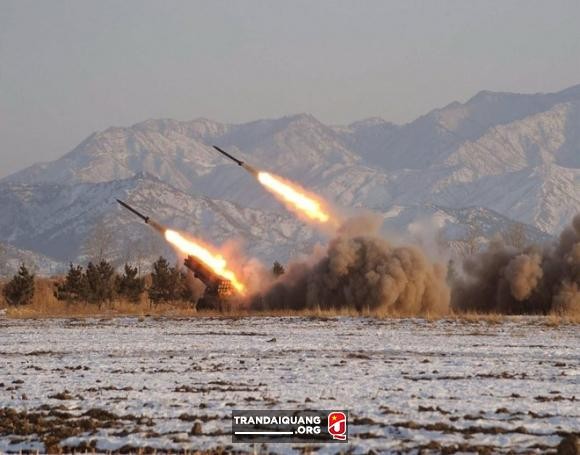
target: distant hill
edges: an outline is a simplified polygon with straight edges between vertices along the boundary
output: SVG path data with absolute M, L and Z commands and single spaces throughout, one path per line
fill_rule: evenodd
M 174 223 L 218 243 L 233 238 L 242 238 L 251 253 L 266 260 L 285 259 L 307 250 L 320 239 L 314 231 L 294 219 L 246 173 L 209 148 L 213 143 L 222 146 L 249 163 L 290 177 L 342 207 L 366 207 L 387 215 L 389 228 L 407 232 L 412 216 L 452 213 L 465 209 L 478 211 L 497 224 L 496 232 L 513 220 L 529 225 L 529 234 L 539 239 L 558 233 L 580 209 L 580 85 L 552 94 L 521 94 L 481 92 L 465 103 L 454 102 L 405 125 L 396 125 L 377 118 L 359 121 L 347 126 L 329 126 L 306 114 L 233 125 L 202 119 L 190 121 L 150 120 L 125 128 L 116 127 L 92 134 L 68 154 L 53 162 L 34 165 L 0 180 L 0 239 L 17 247 L 37 251 L 61 261 L 80 258 L 81 247 L 93 224 L 102 218 L 114 226 L 135 221 L 119 221 L 119 211 L 112 205 L 116 196 L 128 197 L 162 221 Z M 443 227 L 448 236 L 461 236 L 462 229 L 455 225 L 471 222 L 455 215 L 447 215 Z

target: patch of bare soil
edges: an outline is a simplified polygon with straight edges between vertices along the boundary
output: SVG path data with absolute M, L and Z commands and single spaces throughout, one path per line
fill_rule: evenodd
M 567 397 L 560 395 L 556 395 L 554 396 L 537 396 L 534 398 L 536 401 L 543 402 L 550 402 L 565 401 L 569 401 L 573 402 L 577 401 L 576 396 Z
M 445 422 L 427 423 L 419 423 L 412 421 L 402 421 L 391 424 L 391 426 L 415 430 L 435 431 L 443 433 L 454 433 L 466 435 L 481 434 L 490 434 L 494 435 L 503 434 L 523 434 L 537 436 L 545 436 L 545 433 L 535 433 L 522 426 L 513 429 L 496 426 L 483 426 L 475 425 L 463 428 L 456 427 Z M 468 416 L 464 416 L 464 420 L 477 420 L 477 417 Z M 560 436 L 565 436 L 565 433 L 554 433 Z
M 44 444 L 46 453 L 58 453 L 62 451 L 59 443 L 67 438 L 85 433 L 93 433 L 102 428 L 113 428 L 120 425 L 120 418 L 114 414 L 99 410 L 91 410 L 81 416 L 75 416 L 58 408 L 50 408 L 44 407 L 44 409 L 35 411 L 17 411 L 11 408 L 0 408 L 0 436 L 4 437 L 33 436 Z
M 527 379 L 528 377 L 527 373 L 512 373 L 503 371 L 505 372 L 493 373 L 480 373 L 473 375 L 455 375 L 433 376 L 416 376 L 404 375 L 402 378 L 413 381 L 438 381 L 461 380 L 497 379 L 511 379 L 520 380 Z M 425 374 L 425 372 L 420 372 L 420 374 Z
M 13 443 L 28 439 L 42 442 L 47 453 L 77 452 L 94 451 L 94 440 L 89 439 L 77 447 L 66 447 L 62 445 L 63 441 L 70 437 L 82 435 L 92 435 L 102 429 L 116 429 L 125 434 L 144 431 L 139 425 L 151 428 L 154 424 L 150 418 L 130 415 L 119 416 L 107 410 L 95 408 L 88 410 L 80 415 L 73 414 L 61 406 L 52 407 L 46 404 L 32 411 L 18 411 L 12 408 L 0 408 L 0 437 L 10 438 Z
M 240 387 L 230 386 L 224 387 L 220 386 L 200 387 L 195 387 L 186 385 L 177 386 L 174 390 L 174 392 L 191 393 L 197 393 L 206 394 L 212 392 L 218 392 L 222 393 L 229 392 L 258 392 L 260 388 L 254 387 Z
M 413 453 L 419 453 L 423 455 L 432 454 L 452 455 L 457 453 L 464 454 L 492 455 L 498 452 L 498 448 L 488 445 L 469 444 L 468 442 L 452 444 L 446 444 L 435 441 L 429 441 L 431 442 L 413 448 Z M 539 444 L 528 448 L 534 451 L 534 454 L 538 452 L 547 454 L 550 453 L 554 453 L 549 446 Z

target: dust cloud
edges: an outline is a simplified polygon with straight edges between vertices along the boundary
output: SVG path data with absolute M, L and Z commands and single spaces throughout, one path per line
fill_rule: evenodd
M 394 246 L 379 235 L 380 218 L 370 214 L 346 220 L 321 256 L 314 260 L 293 263 L 288 266 L 287 272 L 265 291 L 253 297 L 251 307 L 257 310 L 301 310 L 306 309 L 367 311 L 385 314 L 419 315 L 434 314 L 444 314 L 449 311 L 450 291 L 445 280 L 446 270 L 444 266 L 430 262 L 420 248 L 413 246 Z
M 491 313 L 516 314 L 580 314 L 580 214 L 575 216 L 570 226 L 565 229 L 554 244 L 542 247 L 532 246 L 519 250 L 505 245 L 500 241 L 493 241 L 486 250 L 466 259 L 463 264 L 463 274 L 458 277 L 453 284 L 452 299 L 452 308 L 457 311 L 473 311 Z

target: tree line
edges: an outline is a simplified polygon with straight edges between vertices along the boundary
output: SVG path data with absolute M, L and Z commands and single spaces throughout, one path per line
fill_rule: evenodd
M 192 272 L 177 266 L 172 266 L 163 256 L 153 263 L 151 272 L 147 278 L 140 276 L 138 267 L 126 263 L 122 273 L 117 273 L 116 269 L 105 259 L 97 263 L 89 262 L 86 267 L 70 264 L 68 271 L 63 278 L 54 283 L 54 295 L 57 300 L 70 303 L 85 302 L 100 306 L 120 298 L 135 303 L 139 302 L 146 296 L 152 303 L 173 302 L 179 301 L 195 303 L 198 297 L 192 286 Z M 35 291 L 35 275 L 23 264 L 2 290 L 3 297 L 9 305 L 15 306 L 26 305 L 32 303 Z M 272 272 L 274 276 L 279 276 L 285 273 L 284 267 L 277 261 L 273 264 Z
M 138 304 L 145 295 L 153 303 L 177 301 L 186 301 L 194 303 L 196 297 L 190 284 L 192 279 L 188 276 L 189 272 L 177 266 L 171 266 L 165 258 L 161 257 L 152 265 L 152 270 L 147 279 L 139 275 L 138 268 L 126 263 L 122 273 L 118 273 L 109 261 L 103 260 L 97 263 L 89 262 L 86 267 L 70 264 L 68 271 L 63 278 L 54 283 L 54 295 L 57 300 L 70 303 L 81 302 L 95 304 L 100 307 L 104 304 L 119 298 Z M 35 289 L 35 276 L 25 265 L 21 265 L 18 271 L 4 287 L 2 293 L 7 303 L 16 306 L 30 304 L 33 300 Z

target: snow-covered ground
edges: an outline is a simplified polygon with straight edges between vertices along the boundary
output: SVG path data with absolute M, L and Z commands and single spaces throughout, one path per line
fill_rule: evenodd
M 543 452 L 559 443 L 563 434 L 580 431 L 580 325 L 547 326 L 540 318 L 515 318 L 502 323 L 408 320 L 274 318 L 201 318 L 195 319 L 121 318 L 104 320 L 0 320 L 0 451 L 45 450 L 44 441 L 56 441 L 70 449 L 74 446 L 111 450 L 143 447 L 179 450 L 223 447 L 232 450 L 254 450 L 251 446 L 231 445 L 231 409 L 348 409 L 350 413 L 350 444 L 354 453 L 412 451 L 429 447 L 435 454 L 446 447 L 466 452 L 488 447 L 491 452 Z M 289 444 L 267 447 L 274 453 L 292 453 L 305 449 Z M 344 446 L 330 445 L 320 447 L 319 453 L 333 453 Z M 196 420 L 202 422 L 201 435 L 189 434 Z

